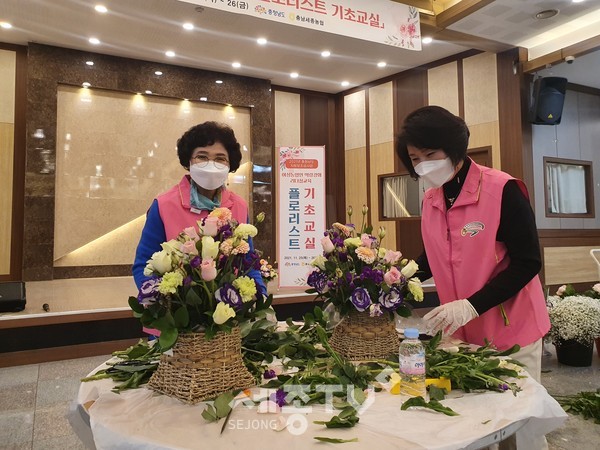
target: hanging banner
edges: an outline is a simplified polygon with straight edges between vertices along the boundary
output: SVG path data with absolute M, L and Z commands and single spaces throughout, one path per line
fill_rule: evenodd
M 251 16 L 297 26 L 389 45 L 411 50 L 421 50 L 419 11 L 414 7 L 386 0 L 222 0 L 182 0 L 187 2 L 212 8 Z
M 277 152 L 277 161 L 278 173 L 277 182 L 278 254 L 279 287 L 307 287 L 306 279 L 311 268 L 310 263 L 317 256 L 322 253 L 321 239 L 326 228 L 325 183 L 325 146 L 313 147 L 278 147 Z

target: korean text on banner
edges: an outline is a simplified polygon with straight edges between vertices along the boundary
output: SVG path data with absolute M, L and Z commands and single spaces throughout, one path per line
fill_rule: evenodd
M 187 2 L 215 9 L 241 14 L 292 25 L 394 46 L 410 50 L 421 50 L 420 22 L 418 10 L 414 7 L 387 0 L 226 0 L 182 0 Z
M 278 180 L 277 184 L 278 194 L 278 253 L 279 287 L 307 287 L 306 278 L 311 268 L 310 263 L 317 256 L 322 253 L 321 240 L 326 227 L 325 184 L 325 146 L 315 146 L 313 147 L 279 147 L 277 153 Z

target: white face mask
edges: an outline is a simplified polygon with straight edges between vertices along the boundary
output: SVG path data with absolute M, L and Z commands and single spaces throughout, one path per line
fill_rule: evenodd
M 207 190 L 214 190 L 222 186 L 227 179 L 229 171 L 229 167 L 225 166 L 224 168 L 217 168 L 214 161 L 208 161 L 205 167 L 200 167 L 200 164 L 195 164 L 190 166 L 190 175 L 194 182 L 201 187 Z
M 448 181 L 453 177 L 455 169 L 449 157 L 442 160 L 430 160 L 421 162 L 414 167 L 415 172 L 431 187 L 438 188 Z

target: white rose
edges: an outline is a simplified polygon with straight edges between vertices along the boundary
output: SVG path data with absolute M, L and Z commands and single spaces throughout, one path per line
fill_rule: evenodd
M 146 276 L 152 275 L 153 271 L 161 275 L 171 270 L 172 266 L 172 261 L 169 252 L 162 250 L 154 253 L 151 258 L 147 263 L 144 273 Z M 150 273 L 147 275 L 145 274 L 149 271 Z
M 418 269 L 418 265 L 414 260 L 410 260 L 401 270 L 401 272 L 407 279 L 412 277 L 416 272 Z
M 222 302 L 218 302 L 215 310 L 213 314 L 213 320 L 215 324 L 220 325 L 224 323 L 231 318 L 235 317 L 235 313 L 234 309 L 227 304 Z
M 202 260 L 209 259 L 213 260 L 217 257 L 219 249 L 219 242 L 214 241 L 213 237 L 209 236 L 202 236 Z
M 311 263 L 312 266 L 317 267 L 321 270 L 324 271 L 325 269 L 325 262 L 328 260 L 322 255 L 317 255 L 319 256 L 315 257 Z
M 595 292 L 600 293 L 600 283 L 596 283 L 598 284 L 595 284 L 592 288 Z
M 172 239 L 167 242 L 162 243 L 161 245 L 162 249 L 170 253 L 176 253 L 180 251 L 181 243 L 181 242 L 175 239 Z

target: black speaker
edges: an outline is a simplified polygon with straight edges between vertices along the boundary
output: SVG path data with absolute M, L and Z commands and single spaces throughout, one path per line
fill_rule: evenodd
M 549 125 L 560 124 L 567 82 L 567 78 L 557 77 L 545 77 L 536 79 L 533 86 L 533 101 L 530 113 L 530 122 L 534 124 Z
M 0 285 L 0 312 L 16 312 L 21 311 L 25 308 L 26 302 L 25 282 L 2 282 Z

